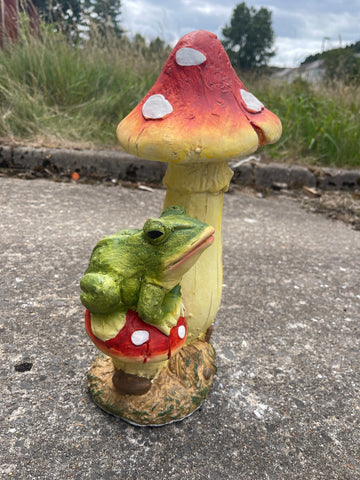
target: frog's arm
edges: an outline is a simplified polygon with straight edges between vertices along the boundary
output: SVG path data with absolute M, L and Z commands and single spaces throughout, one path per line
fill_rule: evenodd
M 130 277 L 125 277 L 121 283 L 120 293 L 121 297 L 122 304 L 130 308 L 137 305 L 139 297 L 141 282 L 137 275 Z
M 160 330 L 167 335 L 169 335 L 171 328 L 177 324 L 178 318 L 181 314 L 182 310 L 181 301 L 181 289 L 179 284 L 169 291 L 160 285 L 149 283 L 142 284 L 140 291 L 139 300 L 137 310 L 141 319 L 146 322 L 155 326 Z

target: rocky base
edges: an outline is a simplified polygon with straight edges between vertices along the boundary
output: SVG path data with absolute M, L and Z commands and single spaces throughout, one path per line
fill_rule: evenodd
M 171 358 L 168 364 L 152 382 L 152 386 L 148 392 L 142 395 L 121 394 L 115 388 L 113 382 L 113 376 L 116 371 L 111 358 L 104 355 L 98 356 L 94 361 L 88 373 L 88 387 L 95 403 L 104 410 L 129 422 L 141 426 L 161 426 L 175 421 L 179 421 L 193 413 L 201 404 L 206 397 L 212 385 L 213 377 L 216 372 L 215 359 L 215 351 L 210 343 L 198 340 L 192 344 L 184 347 L 175 355 Z

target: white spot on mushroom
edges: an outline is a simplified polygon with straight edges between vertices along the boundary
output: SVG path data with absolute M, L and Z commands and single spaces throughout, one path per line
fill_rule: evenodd
M 240 93 L 243 101 L 246 107 L 250 112 L 257 113 L 261 112 L 263 108 L 264 110 L 264 105 L 251 93 L 243 89 L 240 89 Z
M 148 341 L 149 339 L 149 332 L 145 330 L 136 330 L 138 331 L 134 331 L 131 336 L 131 342 L 134 344 L 132 345 L 138 346 L 142 345 Z
M 206 56 L 202 53 L 199 51 L 192 48 L 186 47 L 179 49 L 176 53 L 176 61 L 179 66 L 192 66 L 199 65 L 205 62 L 206 60 Z
M 162 94 L 156 94 L 149 97 L 144 104 L 142 108 L 142 113 L 145 119 L 160 119 L 173 112 L 173 108 L 170 103 Z
M 178 328 L 178 335 L 180 339 L 183 339 L 185 337 L 186 331 L 186 330 L 184 325 L 180 325 Z

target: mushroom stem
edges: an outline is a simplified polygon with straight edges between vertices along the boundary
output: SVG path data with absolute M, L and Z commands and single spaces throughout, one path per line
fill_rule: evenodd
M 121 370 L 129 374 L 135 375 L 146 378 L 150 379 L 154 379 L 167 364 L 168 360 L 157 362 L 148 362 L 144 363 L 136 362 L 127 362 L 116 358 L 112 358 L 112 361 L 116 370 Z
M 221 233 L 223 196 L 229 185 L 233 173 L 226 161 L 221 162 L 177 164 L 169 163 L 163 182 L 167 190 L 163 208 L 174 205 L 180 205 L 184 207 L 187 213 L 210 225 L 215 228 L 215 240 L 212 246 L 206 251 L 202 255 L 193 267 L 184 275 L 181 283 L 188 328 L 187 343 L 191 343 L 198 338 L 202 339 L 206 331 L 213 322 L 220 305 L 222 290 L 222 231 Z

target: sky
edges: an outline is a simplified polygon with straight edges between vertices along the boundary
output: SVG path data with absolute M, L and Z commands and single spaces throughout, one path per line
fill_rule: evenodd
M 309 55 L 329 49 L 347 45 L 360 40 L 360 0 L 265 0 L 261 2 L 245 1 L 248 7 L 252 6 L 256 8 L 264 7 L 272 12 L 272 19 L 275 36 L 274 47 L 277 54 L 271 60 L 270 64 L 282 67 L 296 67 Z M 217 34 L 220 39 L 223 27 L 230 22 L 233 9 L 242 1 L 224 0 L 122 0 L 122 26 L 130 35 L 139 32 L 148 40 L 158 36 L 164 40 L 172 46 L 185 34 L 195 30 L 204 29 Z

